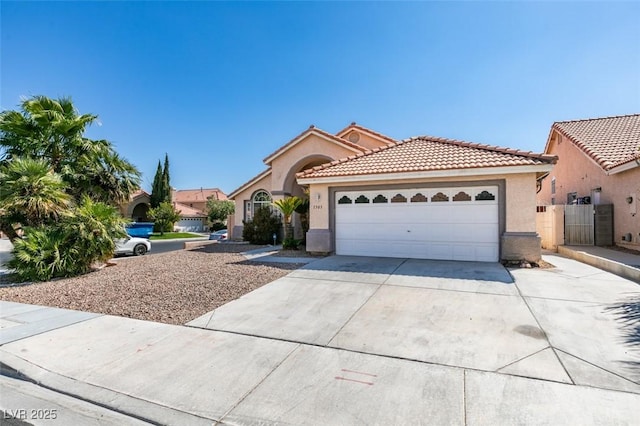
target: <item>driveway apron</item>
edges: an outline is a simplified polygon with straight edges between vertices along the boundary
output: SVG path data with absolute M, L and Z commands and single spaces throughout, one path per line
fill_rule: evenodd
M 442 261 L 341 256 L 333 256 L 319 260 L 191 322 L 192 326 L 264 337 L 447 366 L 494 372 L 566 383 L 574 383 L 639 393 L 637 354 L 621 342 L 623 331 L 612 313 L 604 309 L 639 287 L 634 283 L 576 262 L 553 257 L 561 267 L 549 270 L 512 269 L 513 275 L 498 263 Z

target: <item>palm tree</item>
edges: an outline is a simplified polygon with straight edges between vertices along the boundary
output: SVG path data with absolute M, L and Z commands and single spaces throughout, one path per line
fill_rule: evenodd
M 131 193 L 139 187 L 141 173 L 130 163 L 116 153 L 111 143 L 105 140 L 94 140 L 84 137 L 85 130 L 98 119 L 96 115 L 78 113 L 70 98 L 51 99 L 43 96 L 35 96 L 22 102 L 20 111 L 5 111 L 0 114 L 0 150 L 3 154 L 0 162 L 7 163 L 18 157 L 41 158 L 47 162 L 51 170 L 61 175 L 75 201 L 79 202 L 83 195 L 91 194 L 92 198 L 115 205 L 127 199 Z
M 38 226 L 58 219 L 68 212 L 71 198 L 65 191 L 66 186 L 59 175 L 51 171 L 47 162 L 41 159 L 23 158 L 19 157 L 13 159 L 10 163 L 0 166 L 0 226 L 13 242 L 17 236 L 13 224 L 19 224 L 27 226 Z
M 104 262 L 113 256 L 115 248 L 114 239 L 126 238 L 125 221 L 121 216 L 117 208 L 101 202 L 96 202 L 85 196 L 77 207 L 73 210 L 73 214 L 60 223 L 60 227 L 65 230 L 68 237 L 69 245 L 78 250 L 77 262 L 85 267 L 81 272 L 86 272 L 94 261 Z
M 284 228 L 284 240 L 286 241 L 293 237 L 293 227 L 291 223 L 291 219 L 293 214 L 298 207 L 302 204 L 302 200 L 296 196 L 295 196 L 277 200 L 272 203 L 275 207 L 279 209 L 283 216 Z

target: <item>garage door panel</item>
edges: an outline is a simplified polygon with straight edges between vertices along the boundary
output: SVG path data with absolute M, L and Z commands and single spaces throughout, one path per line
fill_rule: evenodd
M 345 196 L 354 201 L 359 197 L 372 201 L 377 198 L 382 203 L 342 204 L 336 203 L 336 252 L 340 254 L 462 260 L 497 261 L 499 254 L 498 187 L 484 186 L 459 188 L 420 188 L 390 191 L 359 191 L 337 192 L 336 201 Z M 476 196 L 484 193 L 481 198 L 494 198 L 477 200 Z

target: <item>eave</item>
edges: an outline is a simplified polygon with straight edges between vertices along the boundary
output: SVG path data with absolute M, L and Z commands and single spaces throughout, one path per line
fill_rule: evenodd
M 320 177 L 298 178 L 297 182 L 302 185 L 317 184 L 347 183 L 370 182 L 376 182 L 394 180 L 411 180 L 441 178 L 451 178 L 481 176 L 490 176 L 510 174 L 535 173 L 549 173 L 552 169 L 554 164 L 541 164 L 537 165 L 487 167 L 428 171 L 395 173 L 386 173 Z

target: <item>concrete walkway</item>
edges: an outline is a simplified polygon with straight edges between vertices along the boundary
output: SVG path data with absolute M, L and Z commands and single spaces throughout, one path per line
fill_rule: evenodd
M 594 246 L 559 246 L 558 249 L 559 254 L 607 271 L 634 281 L 640 283 L 640 254 L 638 254 Z
M 109 409 L 113 417 L 130 416 L 120 424 L 138 424 L 141 420 L 163 424 L 410 424 L 636 424 L 640 395 L 640 355 L 622 313 L 610 308 L 640 292 L 640 286 L 609 273 L 559 256 L 544 256 L 556 269 L 505 269 L 499 264 L 343 257 L 336 256 L 318 260 L 192 322 L 190 328 L 115 317 L 0 302 L 3 343 L 0 347 L 0 361 L 6 370 L 34 380 L 50 390 L 58 390 Z M 22 402 L 4 395 L 16 395 L 15 386 L 0 382 L 0 409 L 9 409 Z M 30 399 L 34 389 L 19 389 Z

